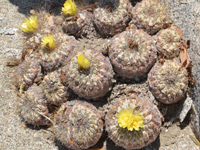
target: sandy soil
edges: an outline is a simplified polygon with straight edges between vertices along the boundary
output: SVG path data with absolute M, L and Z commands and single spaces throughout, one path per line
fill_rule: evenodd
M 23 46 L 23 38 L 19 32 L 19 28 L 21 23 L 31 9 L 39 3 L 39 0 L 22 0 L 24 1 L 16 0 L 0 0 L 0 91 L 0 149 L 4 150 L 9 149 L 17 150 L 24 149 L 43 149 L 41 150 L 49 149 L 54 150 L 58 149 L 62 150 L 66 150 L 68 149 L 57 141 L 56 141 L 51 127 L 49 128 L 42 128 L 30 126 L 26 126 L 26 125 L 17 114 L 17 107 L 18 100 L 15 88 L 11 83 L 11 79 L 13 68 L 6 65 L 10 58 L 16 57 L 20 57 Z M 184 150 L 188 149 L 193 150 L 197 150 L 199 149 L 188 136 L 193 134 L 189 125 L 190 120 L 188 115 L 183 123 L 178 122 L 174 123 L 168 128 L 163 126 L 160 134 L 156 141 L 151 144 L 142 150 Z M 116 147 L 114 143 L 106 137 L 106 133 L 104 133 L 102 137 L 98 143 L 93 147 L 97 148 L 101 148 L 105 150 L 123 150 L 119 147 Z M 169 121 L 171 118 L 177 116 L 173 112 L 178 104 L 171 107 L 166 114 L 166 120 L 164 121 Z M 91 46 L 101 48 L 99 42 L 95 41 L 89 41 L 89 43 L 92 43 Z M 85 43 L 85 40 L 80 40 L 80 43 Z

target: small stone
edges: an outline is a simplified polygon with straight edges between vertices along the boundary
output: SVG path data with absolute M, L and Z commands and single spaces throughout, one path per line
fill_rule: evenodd
M 18 29 L 16 28 L 10 28 L 4 27 L 4 28 L 0 30 L 0 34 L 10 35 L 14 35 Z
M 180 122 L 183 122 L 188 113 L 191 108 L 193 102 L 191 98 L 188 96 L 187 97 L 185 101 L 184 100 L 183 108 L 182 108 L 178 118 L 180 119 Z
M 0 21 L 1 21 L 5 18 L 5 14 L 0 13 Z
M 3 8 L 2 10 L 1 8 L 1 13 L 7 13 L 7 9 Z

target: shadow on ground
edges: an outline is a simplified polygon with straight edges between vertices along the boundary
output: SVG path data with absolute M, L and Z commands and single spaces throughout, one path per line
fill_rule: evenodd
M 9 0 L 11 3 L 17 6 L 18 6 L 18 11 L 23 14 L 28 15 L 30 15 L 30 11 L 31 9 L 35 9 L 37 10 L 41 9 L 41 3 L 44 8 L 51 9 L 51 11 L 54 7 L 55 8 L 57 9 L 52 12 L 56 15 L 57 15 L 61 13 L 61 9 L 63 4 L 65 1 L 66 0 L 42 0 L 44 1 L 38 0 Z M 142 0 L 130 0 L 130 1 L 133 7 L 134 5 L 135 7 L 136 3 L 137 3 L 141 1 Z
M 63 0 L 41 0 L 43 1 L 39 0 L 9 0 L 11 3 L 17 6 L 18 6 L 18 11 L 23 14 L 28 15 L 30 15 L 30 10 L 34 9 L 35 10 L 48 10 L 56 15 L 60 14 L 63 3 Z

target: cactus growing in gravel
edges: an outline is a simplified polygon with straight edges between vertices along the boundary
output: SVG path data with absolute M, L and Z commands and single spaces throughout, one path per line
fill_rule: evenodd
M 72 92 L 68 87 L 63 85 L 61 82 L 61 75 L 60 70 L 59 70 L 47 74 L 44 78 L 42 82 L 42 86 L 44 91 L 44 93 L 47 99 L 48 103 L 53 104 L 59 106 L 63 103 L 67 101 L 72 94 Z
M 181 67 L 181 64 L 175 61 L 170 60 L 166 60 L 164 63 L 164 64 L 159 63 L 159 62 L 155 64 L 155 65 L 152 69 L 148 75 L 149 88 L 152 93 L 157 99 L 163 103 L 167 104 L 171 104 L 176 102 L 183 98 L 184 97 L 187 90 L 188 84 L 187 70 L 185 68 Z
M 172 22 L 167 14 L 167 13 L 163 6 L 162 6 L 157 2 L 153 0 L 144 0 L 139 3 L 136 4 L 131 13 L 133 17 L 132 16 L 132 21 L 129 23 L 136 25 L 138 29 L 142 29 L 148 33 L 149 34 L 154 34 L 161 29 L 170 25 Z
M 94 10 L 94 23 L 98 29 L 101 34 L 107 36 L 113 36 L 125 30 L 127 25 L 130 20 L 130 13 L 131 5 L 129 1 L 127 0 L 111 0 L 105 1 L 99 0 L 98 2 L 100 7 Z
M 153 41 L 151 38 L 148 34 L 141 30 L 132 30 L 132 29 L 123 32 L 113 37 L 110 43 L 108 53 L 109 53 L 109 57 L 113 66 L 114 66 L 114 70 L 122 77 L 127 79 L 131 79 L 138 80 L 146 75 L 151 68 L 154 64 L 156 60 L 157 56 L 155 44 L 154 46 Z
M 140 97 L 142 96 L 137 97 L 135 93 L 133 92 L 135 94 L 130 94 L 126 96 L 122 96 L 115 99 L 110 103 L 109 109 L 107 113 L 105 118 L 106 130 L 108 133 L 109 138 L 118 146 L 120 146 L 126 149 L 139 149 L 146 146 L 155 140 L 160 132 L 161 124 L 161 115 L 157 107 L 151 101 L 148 97 Z M 121 112 L 125 110 L 131 110 L 131 114 L 130 112 L 124 113 Z M 121 126 L 120 122 L 121 123 L 125 123 L 123 124 L 130 128 L 123 128 L 126 126 Z M 123 117 L 122 118 L 119 116 L 123 115 Z
M 181 50 L 183 50 L 185 45 L 186 45 L 185 38 L 184 40 L 183 34 L 180 28 L 173 26 L 169 27 L 171 28 L 164 29 L 158 32 L 155 36 L 156 46 L 158 50 L 158 52 L 162 54 L 167 58 L 173 58 L 179 56 Z
M 48 104 L 46 99 L 45 98 L 42 88 L 34 84 L 26 91 L 25 90 L 24 96 L 20 104 L 20 112 L 19 110 L 20 115 L 24 120 L 26 123 L 34 125 L 39 125 L 37 126 L 44 125 L 50 125 L 50 122 L 46 117 L 50 116 L 48 108 Z
M 100 138 L 102 134 L 103 130 L 103 121 L 101 120 L 101 116 L 95 106 L 93 106 L 93 105 L 83 101 L 73 100 L 74 101 L 69 101 L 63 104 L 62 105 L 55 116 L 54 121 L 54 125 L 55 135 L 58 140 L 67 147 L 71 149 L 77 150 L 80 149 L 87 149 L 92 146 L 95 145 Z
M 85 58 L 90 62 L 90 67 L 87 69 L 80 68 L 78 63 L 77 61 L 77 57 L 83 52 L 79 52 L 74 55 L 71 59 L 69 66 L 66 66 L 65 71 L 66 71 L 66 75 L 69 85 L 70 88 L 79 96 L 88 99 L 96 99 L 100 97 L 103 97 L 112 87 L 114 81 L 113 77 L 114 73 L 113 74 L 112 66 L 110 63 L 109 59 L 101 54 L 102 53 L 96 50 L 86 49 L 85 49 L 83 53 Z

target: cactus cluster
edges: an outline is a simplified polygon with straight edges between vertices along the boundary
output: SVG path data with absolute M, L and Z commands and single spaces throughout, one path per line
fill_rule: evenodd
M 61 16 L 55 16 L 49 13 L 41 11 L 32 11 L 31 16 L 22 22 L 21 29 L 25 38 L 24 47 L 20 64 L 16 67 L 14 75 L 15 82 L 21 101 L 19 107 L 19 114 L 26 123 L 36 125 L 52 125 L 56 138 L 69 149 L 87 149 L 97 143 L 102 135 L 104 126 L 109 138 L 118 146 L 128 149 L 138 149 L 146 146 L 155 140 L 160 132 L 162 115 L 150 97 L 152 93 L 155 98 L 163 103 L 168 104 L 174 103 L 184 98 L 187 91 L 188 83 L 188 74 L 186 69 L 180 62 L 179 57 L 179 53 L 187 48 L 181 29 L 173 25 L 165 9 L 159 3 L 152 0 L 144 0 L 132 6 L 130 0 L 86 0 L 80 1 L 68 0 L 63 4 Z M 100 51 L 94 48 L 89 48 L 82 45 L 94 42 L 98 42 L 98 38 L 107 39 L 106 46 L 102 46 L 104 50 Z M 94 107 L 100 101 L 104 103 L 103 109 Z M 145 87 L 138 91 L 133 89 L 136 87 Z M 81 44 L 81 40 L 89 41 Z

